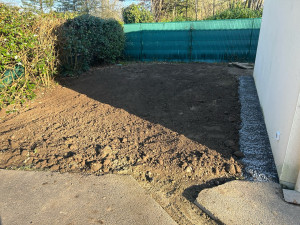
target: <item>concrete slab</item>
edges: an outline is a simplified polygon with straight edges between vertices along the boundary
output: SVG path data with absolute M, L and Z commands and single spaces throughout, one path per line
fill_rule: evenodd
M 45 224 L 58 224 L 62 225 L 67 224 L 131 224 L 176 224 L 168 214 L 149 196 L 147 196 L 143 190 L 133 178 L 129 176 L 112 175 L 98 176 L 84 176 L 77 174 L 63 174 L 47 172 L 17 171 L 0 170 L 0 225 Z
M 291 203 L 300 205 L 300 192 L 293 190 L 283 189 L 283 194 L 285 201 Z M 299 222 L 300 224 L 300 221 Z
M 200 192 L 198 197 L 195 202 L 198 206 L 214 218 L 227 225 L 254 224 L 275 225 L 273 224 L 300 225 L 300 206 L 294 205 L 287 203 L 283 200 L 282 192 L 279 184 L 271 182 L 261 182 L 239 181 L 232 181 L 210 189 L 206 189 Z

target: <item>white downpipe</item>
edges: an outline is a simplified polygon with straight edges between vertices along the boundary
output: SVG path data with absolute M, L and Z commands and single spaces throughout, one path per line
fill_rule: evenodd
M 299 170 L 297 179 L 295 187 L 295 190 L 298 192 L 300 192 L 300 170 Z

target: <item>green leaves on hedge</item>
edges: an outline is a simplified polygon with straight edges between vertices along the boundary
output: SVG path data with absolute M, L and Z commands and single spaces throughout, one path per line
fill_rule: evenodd
M 114 63 L 121 55 L 124 49 L 125 37 L 121 24 L 115 20 L 111 19 L 103 19 L 88 15 L 83 15 L 72 19 L 67 20 L 65 24 L 63 24 L 59 37 L 61 39 L 60 48 L 61 68 L 64 75 L 75 75 L 83 71 L 88 70 L 90 66 L 102 63 Z
M 38 15 L 23 11 L 16 7 L 11 7 L 0 3 L 0 109 L 10 104 L 24 103 L 26 99 L 32 99 L 35 95 L 34 91 L 37 87 L 50 85 L 55 75 L 59 76 L 64 75 L 78 75 L 83 71 L 88 70 L 90 66 L 102 63 L 113 63 L 123 53 L 125 38 L 122 26 L 115 20 L 106 20 L 87 15 L 76 17 L 76 14 L 66 14 L 54 13 Z M 60 66 L 60 73 L 57 72 Z

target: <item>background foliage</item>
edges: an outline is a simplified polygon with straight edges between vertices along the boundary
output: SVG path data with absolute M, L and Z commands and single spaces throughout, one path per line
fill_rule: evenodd
M 185 21 L 193 21 L 209 19 L 220 19 L 220 17 L 225 19 L 230 18 L 240 19 L 238 18 L 247 18 L 260 17 L 261 15 L 264 0 L 152 0 L 151 2 L 144 1 L 137 6 L 141 5 L 148 11 L 152 14 L 155 22 L 162 22 Z M 123 15 L 124 22 L 127 23 L 131 23 L 131 21 L 139 21 L 140 14 L 136 12 L 131 13 L 131 17 L 129 22 L 127 20 Z
M 151 12 L 148 10 L 142 5 L 131 4 L 131 5 L 123 9 L 123 12 L 122 12 L 124 23 L 149 23 L 154 22 L 154 18 Z
M 54 6 L 54 1 L 56 0 L 21 0 L 22 4 L 24 8 L 36 13 L 44 13 L 46 11 L 52 11 Z
M 122 4 L 119 0 L 54 0 L 56 3 L 56 11 L 61 12 L 75 12 L 80 15 L 87 14 L 107 19 L 112 18 L 118 20 L 122 20 L 121 16 L 121 12 Z
M 262 17 L 262 9 L 258 10 L 254 10 L 250 8 L 246 8 L 241 6 L 237 6 L 237 7 L 229 9 L 219 12 L 215 15 L 207 18 L 207 20 L 211 20 L 228 19 L 232 19 L 249 18 L 258 18 Z

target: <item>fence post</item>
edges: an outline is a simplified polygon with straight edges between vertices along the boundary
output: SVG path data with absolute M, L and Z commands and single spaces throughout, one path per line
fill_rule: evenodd
M 189 60 L 191 63 L 192 59 L 192 55 L 193 45 L 192 47 L 193 42 L 192 37 L 192 33 L 193 29 L 192 22 L 190 22 L 190 27 L 189 32 L 190 38 L 189 43 L 190 41 L 189 48 Z
M 140 58 L 142 62 L 143 60 L 143 28 L 141 23 L 140 25 L 140 45 L 141 49 Z
M 249 51 L 248 54 L 248 62 L 250 62 L 251 50 L 252 44 L 253 32 L 254 26 L 254 22 L 255 18 L 253 18 L 252 21 L 252 27 L 250 37 Z

